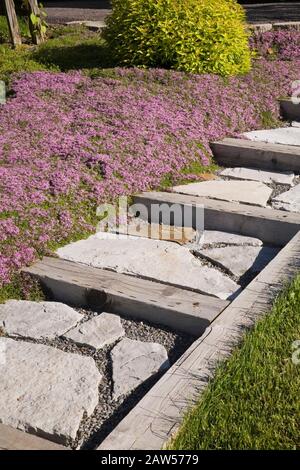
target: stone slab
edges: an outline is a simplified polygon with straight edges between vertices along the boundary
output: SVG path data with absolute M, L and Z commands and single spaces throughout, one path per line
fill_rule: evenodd
M 244 203 L 259 206 L 266 206 L 269 198 L 271 196 L 272 190 L 263 183 L 252 181 L 220 181 L 210 181 L 177 186 L 173 187 L 172 190 L 176 193 L 204 197 L 226 201 Z
M 253 131 L 242 134 L 248 139 L 252 141 L 264 142 L 266 143 L 286 145 L 295 146 L 300 146 L 300 129 L 295 127 L 288 127 L 284 128 L 280 128 L 274 129 Z
M 24 342 L 2 337 L 0 341 L 1 355 L 2 359 L 0 363 L 0 423 L 49 438 L 54 441 L 65 443 L 71 438 L 75 439 L 81 421 L 84 415 L 90 416 L 98 403 L 98 387 L 102 378 L 93 359 L 89 357 L 63 352 L 55 348 L 37 344 Z
M 189 249 L 191 247 L 199 248 L 208 247 L 215 247 L 220 245 L 241 246 L 262 246 L 263 242 L 257 238 L 244 236 L 239 234 L 226 232 L 210 230 L 205 230 L 202 235 L 200 239 L 198 244 L 192 244 L 188 245 Z
M 232 247 L 211 248 L 199 250 L 199 254 L 229 271 L 230 273 L 238 278 L 242 277 L 249 269 L 251 272 L 258 273 L 278 254 L 279 250 L 275 248 L 252 246 L 238 246 Z
M 120 317 L 116 315 L 104 312 L 96 317 L 81 324 L 67 333 L 65 337 L 79 344 L 88 346 L 96 350 L 113 343 L 125 335 L 125 331 L 121 323 Z
M 271 172 L 257 169 L 240 167 L 234 168 L 227 168 L 220 172 L 220 176 L 228 177 L 233 179 L 248 180 L 257 181 L 268 184 L 275 183 L 288 185 L 293 187 L 293 182 L 295 175 L 291 172 L 284 172 L 286 173 L 278 172 Z
M 289 190 L 281 194 L 272 199 L 272 206 L 276 209 L 281 209 L 292 212 L 295 212 L 299 213 L 300 211 L 300 184 L 299 184 Z
M 82 263 L 98 268 L 107 269 L 120 273 L 137 276 L 169 284 L 192 289 L 224 299 L 231 297 L 239 288 L 231 279 L 216 269 L 207 267 L 192 255 L 188 248 L 169 242 L 109 233 L 100 232 L 84 240 L 75 242 L 57 250 L 57 254 L 62 258 L 71 261 Z
M 111 353 L 113 372 L 113 394 L 115 399 L 128 394 L 153 375 L 162 370 L 166 370 L 169 366 L 167 351 L 163 346 L 157 343 L 151 343 L 138 341 L 125 338 L 118 343 L 113 349 Z
M 84 317 L 69 306 L 56 302 L 36 302 L 11 300 L 0 306 L 0 326 L 7 335 L 17 337 L 26 337 L 36 339 L 52 339 L 65 333 L 76 325 Z

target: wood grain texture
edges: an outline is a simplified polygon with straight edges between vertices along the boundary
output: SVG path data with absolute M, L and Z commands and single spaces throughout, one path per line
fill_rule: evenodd
M 257 142 L 242 139 L 226 138 L 219 142 L 214 142 L 210 144 L 216 161 L 219 165 L 238 167 L 249 167 L 267 170 L 278 171 L 287 171 L 300 172 L 300 147 L 286 145 Z
M 219 299 L 214 297 L 152 281 L 87 266 L 56 258 L 46 258 L 23 271 L 38 277 L 56 300 L 80 306 L 85 306 L 103 308 L 107 311 L 146 320 L 155 323 L 161 324 L 195 335 L 201 335 L 204 330 L 229 303 L 228 301 Z
M 277 246 L 283 246 L 290 241 L 300 228 L 300 214 L 287 212 L 268 208 L 264 208 L 243 204 L 216 200 L 200 197 L 167 192 L 146 192 L 134 196 L 134 202 L 139 210 L 140 217 L 156 223 L 156 217 L 157 211 L 154 211 L 156 216 L 151 215 L 151 210 L 155 204 L 168 206 L 177 205 L 192 212 L 191 222 L 193 227 L 196 228 L 195 219 L 201 220 L 201 213 L 204 209 L 204 230 L 217 230 L 236 233 L 261 239 L 265 243 L 273 244 Z M 164 210 L 161 216 L 162 223 L 170 223 L 169 218 L 169 212 Z
M 10 34 L 13 46 L 18 46 L 22 44 L 21 36 L 17 17 L 15 9 L 14 1 L 12 0 L 5 0 L 6 15 L 7 17 Z
M 281 290 L 285 282 L 289 281 L 299 272 L 300 264 L 300 231 L 277 256 L 222 313 L 207 329 L 203 335 L 196 341 L 143 398 L 138 404 L 100 445 L 99 450 L 139 450 L 156 450 L 161 449 L 176 431 L 184 413 L 205 388 L 215 369 L 220 360 L 226 358 L 241 339 L 246 329 L 269 310 L 276 294 Z
M 67 448 L 62 446 L 41 438 L 21 431 L 5 425 L 0 424 L 0 450 L 70 450 Z

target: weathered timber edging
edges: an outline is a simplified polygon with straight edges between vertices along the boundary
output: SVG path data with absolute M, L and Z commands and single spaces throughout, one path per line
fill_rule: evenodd
M 300 102 L 298 103 L 295 102 L 290 99 L 282 99 L 284 100 L 280 100 L 280 103 L 281 113 L 284 119 L 292 121 L 294 120 L 296 121 L 300 121 Z
M 64 447 L 55 443 L 10 427 L 2 424 L 0 424 L 0 450 L 61 450 L 70 450 L 66 447 Z
M 196 336 L 202 334 L 205 329 L 229 303 L 225 300 L 156 282 L 87 266 L 56 258 L 46 258 L 23 270 L 38 278 L 50 293 L 55 300 L 79 306 L 87 306 L 97 308 L 104 308 L 111 312 L 126 315 L 171 327 Z
M 137 405 L 102 443 L 98 450 L 157 450 L 162 448 L 175 433 L 184 414 L 199 394 L 206 386 L 220 360 L 226 358 L 240 341 L 246 329 L 256 320 L 268 311 L 275 296 L 283 287 L 284 283 L 291 280 L 297 273 L 300 267 L 300 231 L 281 251 L 277 256 L 220 315 L 207 329 L 204 333 L 165 374 L 143 398 Z
M 193 207 L 193 224 L 195 223 L 197 211 L 202 212 L 204 207 L 204 226 L 205 230 L 215 230 L 238 233 L 244 235 L 258 238 L 265 243 L 273 244 L 279 246 L 283 246 L 290 241 L 293 236 L 300 230 L 300 214 L 236 203 L 222 201 L 200 197 L 175 193 L 159 192 L 146 192 L 134 196 L 134 203 L 139 205 L 140 218 L 148 218 L 148 214 L 151 214 L 151 208 L 153 204 L 166 205 L 170 207 L 174 204 L 178 204 L 183 207 L 188 208 Z M 169 211 L 161 211 L 162 223 L 168 223 L 170 220 L 164 220 L 164 215 L 169 216 Z M 159 222 L 151 218 L 153 223 Z M 143 206 L 146 210 L 143 214 Z
M 298 173 L 300 172 L 300 147 L 246 140 L 246 139 L 226 138 L 219 142 L 212 142 L 211 145 L 214 157 L 218 164 L 225 166 L 244 167 L 251 167 L 265 170 L 282 171 L 292 171 Z

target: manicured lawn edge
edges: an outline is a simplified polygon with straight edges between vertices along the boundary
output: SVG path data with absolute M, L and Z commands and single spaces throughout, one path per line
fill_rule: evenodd
M 300 449 L 300 441 L 299 422 L 300 418 L 299 405 L 300 365 L 293 362 L 292 357 L 297 358 L 296 341 L 300 339 L 300 274 L 276 299 L 270 312 L 258 322 L 252 331 L 247 333 L 240 347 L 236 349 L 231 358 L 219 365 L 214 378 L 199 399 L 198 403 L 187 414 L 180 429 L 167 448 L 175 450 L 229 449 Z

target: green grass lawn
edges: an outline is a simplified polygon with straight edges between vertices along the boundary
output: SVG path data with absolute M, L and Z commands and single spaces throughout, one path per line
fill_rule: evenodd
M 170 449 L 183 450 L 220 449 L 261 449 L 265 450 L 284 449 L 300 449 L 300 410 L 299 401 L 300 379 L 300 364 L 294 364 L 292 360 L 293 352 L 300 360 L 300 352 L 293 351 L 293 342 L 300 340 L 300 275 L 277 299 L 272 309 L 256 326 L 252 332 L 248 333 L 243 343 L 228 361 L 219 366 L 215 377 L 192 410 L 188 413 L 179 432 L 170 445 Z

